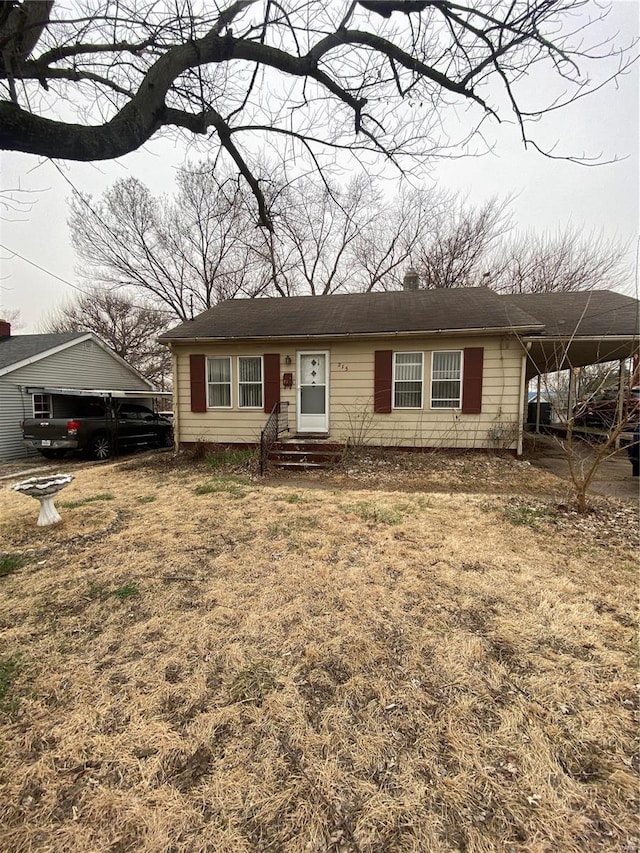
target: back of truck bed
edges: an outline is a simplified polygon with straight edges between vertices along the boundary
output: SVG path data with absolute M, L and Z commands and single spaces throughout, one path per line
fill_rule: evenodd
M 46 455 L 58 455 L 55 451 L 75 450 L 80 447 L 78 434 L 81 424 L 80 420 L 65 418 L 32 418 L 23 420 L 23 441 L 26 446 L 37 450 Z

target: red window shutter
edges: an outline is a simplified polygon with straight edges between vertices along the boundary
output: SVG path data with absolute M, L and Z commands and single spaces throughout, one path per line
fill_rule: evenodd
M 270 413 L 275 405 L 280 401 L 280 353 L 268 353 L 263 355 L 264 375 L 264 409 L 265 413 Z
M 464 348 L 463 376 L 462 409 L 462 414 L 480 414 L 482 409 L 483 365 L 483 347 Z
M 392 370 L 393 354 L 391 350 L 383 350 L 374 352 L 374 412 L 379 413 L 390 413 L 392 410 Z
M 205 377 L 206 360 L 204 355 L 190 354 L 190 380 L 191 412 L 207 412 L 206 386 Z

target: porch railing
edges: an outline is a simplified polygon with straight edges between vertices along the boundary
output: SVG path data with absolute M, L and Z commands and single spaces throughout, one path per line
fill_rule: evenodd
M 264 427 L 261 432 L 260 443 L 260 475 L 264 474 L 268 457 L 273 446 L 280 434 L 289 431 L 289 402 L 278 402 L 274 406 Z

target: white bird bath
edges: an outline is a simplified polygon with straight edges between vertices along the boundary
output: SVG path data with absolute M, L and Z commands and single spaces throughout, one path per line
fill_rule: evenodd
M 74 479 L 73 475 L 67 474 L 57 474 L 46 477 L 35 477 L 13 485 L 12 489 L 23 494 L 34 497 L 40 501 L 40 512 L 37 522 L 37 526 L 46 526 L 59 523 L 62 519 L 54 504 L 54 497 Z

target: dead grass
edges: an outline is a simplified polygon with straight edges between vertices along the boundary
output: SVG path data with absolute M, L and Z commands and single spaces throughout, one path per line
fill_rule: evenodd
M 627 535 L 606 540 L 551 502 L 536 502 L 528 495 L 424 493 L 399 490 L 344 489 L 330 480 L 323 489 L 259 484 L 199 465 L 175 467 L 168 456 L 153 464 L 136 460 L 80 470 L 64 496 L 76 507 L 62 510 L 63 524 L 44 531 L 35 527 L 37 504 L 5 489 L 0 494 L 0 538 L 7 553 L 20 553 L 26 561 L 0 580 L 0 661 L 9 662 L 0 734 L 1 850 L 166 853 L 293 851 L 518 851 L 638 851 L 638 754 L 635 638 L 636 558 Z M 488 475 L 483 458 L 474 478 L 484 484 Z M 109 502 L 88 498 L 109 493 Z

